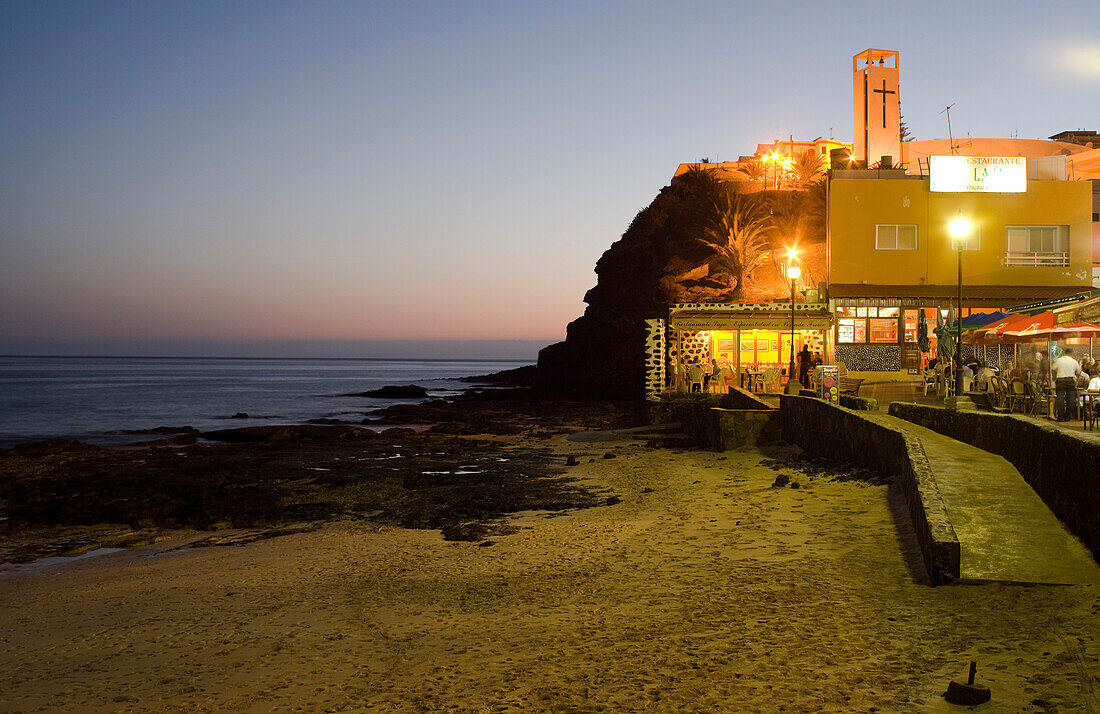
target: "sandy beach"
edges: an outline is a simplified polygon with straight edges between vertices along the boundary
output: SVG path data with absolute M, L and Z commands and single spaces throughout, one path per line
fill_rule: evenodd
M 0 574 L 0 710 L 112 712 L 273 711 L 954 711 L 940 696 L 951 679 L 964 679 L 970 659 L 978 660 L 978 680 L 992 687 L 993 700 L 980 711 L 1100 711 L 1100 593 L 1095 588 L 986 585 L 930 587 L 924 581 L 897 489 L 870 474 L 796 470 L 791 451 L 718 453 L 653 448 L 630 432 L 584 432 L 548 442 L 557 457 L 577 456 L 569 475 L 618 495 L 616 504 L 558 512 L 527 512 L 508 520 L 519 530 L 480 542 L 446 542 L 439 533 L 349 520 L 240 546 L 173 549 L 195 535 L 67 564 L 16 569 Z M 787 473 L 800 487 L 772 487 L 778 473 Z

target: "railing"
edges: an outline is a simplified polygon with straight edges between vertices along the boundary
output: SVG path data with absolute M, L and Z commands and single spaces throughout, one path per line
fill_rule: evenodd
M 1005 266 L 1044 267 L 1067 267 L 1069 263 L 1069 252 L 1031 252 L 1007 251 L 1003 261 Z

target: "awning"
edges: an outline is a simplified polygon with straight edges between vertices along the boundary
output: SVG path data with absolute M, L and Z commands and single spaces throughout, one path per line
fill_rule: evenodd
M 958 298 L 958 285 L 884 285 L 862 284 L 833 284 L 829 285 L 829 295 L 841 304 L 840 300 L 875 299 L 918 299 L 952 301 Z M 1010 305 L 1026 301 L 1044 300 L 1068 297 L 1088 292 L 1092 289 L 1087 286 L 1008 286 L 968 285 L 964 282 L 962 290 L 963 303 L 983 302 Z
M 739 314 L 735 313 L 723 313 L 688 312 L 670 314 L 669 326 L 674 329 L 697 331 L 722 330 L 726 331 L 759 329 L 774 330 L 791 330 L 791 317 L 789 313 L 784 316 L 781 312 Z M 828 313 L 795 313 L 794 330 L 829 330 L 832 324 Z

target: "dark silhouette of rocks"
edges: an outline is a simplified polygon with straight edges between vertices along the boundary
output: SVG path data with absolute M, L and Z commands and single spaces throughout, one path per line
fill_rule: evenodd
M 343 396 L 357 396 L 373 398 L 396 399 L 420 399 L 428 397 L 428 393 L 425 387 L 417 385 L 389 385 L 376 389 L 358 393 L 350 393 Z
M 610 246 L 596 264 L 597 284 L 583 297 L 587 306 L 583 315 L 568 325 L 566 340 L 546 347 L 539 353 L 536 384 L 540 392 L 585 399 L 634 400 L 643 397 L 645 318 L 667 318 L 670 303 L 752 301 L 789 298 L 786 249 L 797 240 L 806 285 L 825 279 L 824 192 L 819 184 L 801 191 L 770 191 L 736 196 L 737 184 L 724 184 L 702 172 L 677 176 L 633 221 L 620 240 Z M 724 202 L 741 207 L 766 221 L 769 238 L 764 262 L 744 281 L 734 284 L 714 247 L 704 240 L 715 224 L 716 208 Z M 733 198 L 721 198 L 732 191 Z

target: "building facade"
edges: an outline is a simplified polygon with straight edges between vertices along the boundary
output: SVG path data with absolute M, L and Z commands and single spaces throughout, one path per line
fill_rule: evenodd
M 923 309 L 933 326 L 937 312 L 955 306 L 961 285 L 963 312 L 1011 308 L 1022 304 L 1073 296 L 1092 288 L 1092 188 L 1090 182 L 1044 179 L 1026 179 L 1026 190 L 1016 193 L 932 192 L 930 177 L 909 175 L 904 170 L 882 171 L 833 171 L 829 181 L 828 254 L 828 289 L 836 319 L 834 336 L 835 358 L 854 371 L 908 373 L 921 365 L 915 342 L 918 311 Z M 948 231 L 949 221 L 964 216 L 972 228 L 960 252 Z

